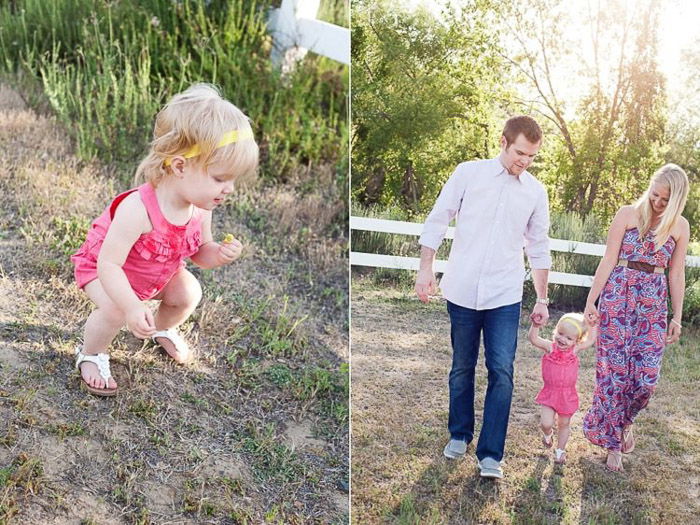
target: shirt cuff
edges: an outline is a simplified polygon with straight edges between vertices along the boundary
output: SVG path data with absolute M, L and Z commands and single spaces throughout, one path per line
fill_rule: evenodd
M 547 255 L 545 256 L 538 256 L 532 257 L 528 256 L 529 263 L 531 269 L 536 270 L 542 269 L 543 270 L 547 270 L 551 269 L 552 263 L 551 256 Z
M 439 236 L 428 234 L 422 234 L 419 239 L 418 242 L 421 246 L 425 246 L 432 249 L 437 252 L 442 240 Z

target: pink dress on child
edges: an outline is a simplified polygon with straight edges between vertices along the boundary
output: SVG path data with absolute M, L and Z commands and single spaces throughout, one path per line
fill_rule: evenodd
M 202 217 L 201 210 L 195 207 L 192 217 L 187 224 L 180 226 L 171 224 L 163 215 L 157 200 L 154 187 L 148 182 L 138 187 L 119 194 L 93 223 L 88 231 L 86 241 L 71 258 L 75 266 L 74 274 L 78 287 L 82 289 L 87 284 L 97 278 L 97 258 L 117 207 L 131 193 L 138 191 L 153 227 L 152 231 L 141 235 L 130 251 L 122 267 L 132 288 L 140 300 L 149 300 L 161 291 L 178 270 L 185 267 L 184 260 L 198 251 L 201 243 L 201 227 Z
M 542 357 L 541 366 L 544 385 L 535 399 L 536 403 L 550 407 L 558 414 L 566 416 L 574 414 L 579 409 L 579 399 L 576 387 L 579 367 L 579 357 L 571 350 L 562 351 L 558 345 L 553 341 L 551 353 L 545 353 Z

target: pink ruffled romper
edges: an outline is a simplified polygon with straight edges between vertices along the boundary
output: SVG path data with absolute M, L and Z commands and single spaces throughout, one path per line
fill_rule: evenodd
M 571 350 L 563 351 L 553 341 L 551 353 L 545 353 L 542 357 L 542 377 L 544 385 L 535 399 L 536 403 L 550 407 L 558 414 L 566 416 L 574 414 L 579 409 L 579 399 L 576 387 L 579 368 L 579 357 Z
M 157 200 L 154 187 L 149 182 L 138 187 L 119 194 L 97 219 L 92 224 L 88 231 L 86 241 L 71 258 L 75 266 L 74 274 L 78 287 L 82 289 L 87 284 L 97 278 L 97 260 L 99 252 L 116 210 L 125 197 L 137 190 L 147 211 L 153 230 L 141 235 L 131 249 L 122 268 L 125 273 L 132 288 L 140 300 L 148 300 L 160 292 L 178 270 L 185 267 L 184 260 L 198 251 L 201 243 L 201 210 L 195 207 L 191 218 L 186 225 L 176 226 L 167 221 L 163 215 Z

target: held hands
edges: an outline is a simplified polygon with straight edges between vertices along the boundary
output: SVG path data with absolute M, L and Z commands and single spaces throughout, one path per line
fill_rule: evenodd
M 597 326 L 600 318 L 599 312 L 595 305 L 591 302 L 587 302 L 584 311 L 584 318 L 585 322 L 589 324 L 589 326 Z
M 140 304 L 139 306 L 129 310 L 126 316 L 126 322 L 128 329 L 132 332 L 134 336 L 140 339 L 146 339 L 154 334 L 156 330 L 153 314 L 144 304 Z
M 680 339 L 682 328 L 679 322 L 672 319 L 669 321 L 667 334 L 666 341 L 667 344 L 671 344 L 676 342 Z
M 427 303 L 429 302 L 429 296 L 435 294 L 437 286 L 434 274 L 431 270 L 420 270 L 417 275 L 415 287 L 415 291 L 418 297 L 422 302 Z
M 243 247 L 242 243 L 238 240 L 234 238 L 232 234 L 227 234 L 219 245 L 219 250 L 217 256 L 219 265 L 229 264 L 238 259 L 241 255 Z
M 544 326 L 548 322 L 549 316 L 548 308 L 545 304 L 541 303 L 536 303 L 530 316 L 531 321 L 537 328 Z

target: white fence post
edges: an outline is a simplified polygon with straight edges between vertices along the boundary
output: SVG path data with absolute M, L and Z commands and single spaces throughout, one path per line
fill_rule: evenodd
M 273 38 L 273 49 L 270 57 L 276 67 L 280 67 L 283 73 L 288 73 L 293 69 L 296 62 L 304 58 L 308 50 L 348 65 L 350 61 L 350 29 L 315 20 L 321 0 L 283 0 L 280 8 L 271 10 L 268 20 L 268 29 Z

